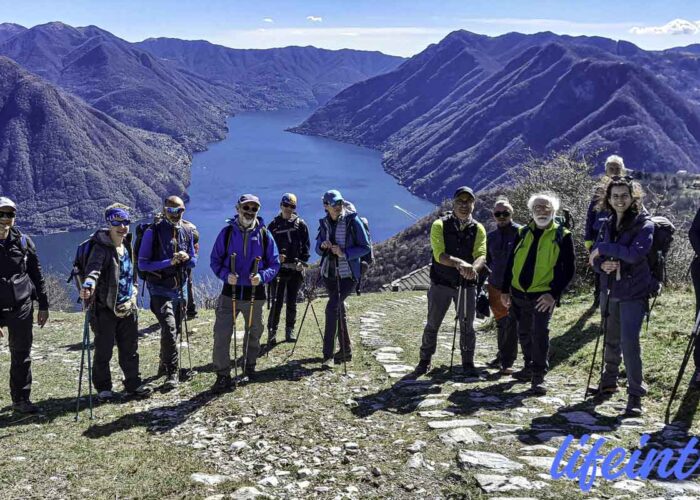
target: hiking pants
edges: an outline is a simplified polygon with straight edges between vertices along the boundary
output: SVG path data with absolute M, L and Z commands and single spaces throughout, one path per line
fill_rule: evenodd
M 641 329 L 647 306 L 645 299 L 622 301 L 615 299 L 610 299 L 607 323 L 607 330 L 605 334 L 605 365 L 600 387 L 615 387 L 619 371 L 620 362 L 624 359 L 627 376 L 627 391 L 629 395 L 638 396 L 644 396 L 647 391 L 643 381 L 640 336 Z M 601 314 L 605 314 L 605 308 L 606 294 L 601 293 L 600 300 Z
M 332 279 L 324 278 L 325 286 L 328 292 L 329 296 L 325 311 L 325 323 L 323 347 L 323 356 L 324 360 L 331 358 L 335 347 L 335 336 L 337 330 L 341 348 L 340 352 L 344 352 L 347 355 L 352 353 L 352 347 L 349 335 L 346 313 L 345 300 L 352 292 L 355 288 L 356 282 L 351 278 L 342 278 L 340 281 L 340 293 L 339 293 L 336 278 Z M 340 318 L 338 317 L 339 303 L 340 305 Z
M 157 318 L 161 328 L 160 357 L 160 365 L 165 368 L 166 373 L 168 376 L 177 372 L 178 368 L 178 355 L 177 340 L 178 336 L 181 332 L 182 322 L 182 309 L 179 298 L 172 299 L 164 296 L 155 295 L 151 296 L 150 305 L 151 310 Z
M 139 371 L 138 336 L 138 326 L 136 313 L 122 318 L 117 317 L 111 310 L 101 307 L 96 307 L 90 317 L 91 326 L 95 335 L 94 342 L 95 351 L 94 353 L 92 378 L 94 386 L 97 391 L 112 390 L 112 381 L 110 367 L 110 363 L 113 353 L 113 349 L 116 340 L 119 364 L 124 375 L 124 387 L 126 391 L 133 391 L 141 385 L 141 379 Z
M 696 307 L 695 311 L 697 315 L 700 310 L 700 257 L 696 256 L 691 263 L 691 276 L 694 288 Z M 698 335 L 695 341 L 694 358 L 694 362 L 696 370 L 700 370 L 700 335 Z
M 459 346 L 463 362 L 474 363 L 475 339 L 474 323 L 476 306 L 476 286 L 467 286 L 463 288 L 461 303 L 457 303 L 460 288 L 432 283 L 428 291 L 428 312 L 427 323 L 424 329 L 420 351 L 420 360 L 429 361 L 436 352 L 438 332 L 451 303 L 455 303 L 455 309 L 460 320 L 459 325 L 460 335 Z M 457 308 L 466 308 L 461 311 Z
M 215 371 L 220 375 L 230 375 L 231 367 L 231 359 L 230 352 L 234 321 L 232 300 L 230 296 L 220 295 L 217 304 L 215 312 L 214 337 L 214 344 L 212 358 Z M 254 300 L 253 309 L 252 325 L 249 324 L 250 312 L 250 300 L 236 300 L 236 315 L 243 314 L 245 331 L 243 342 L 238 344 L 238 355 L 244 355 L 246 369 L 254 369 L 260 349 L 260 339 L 264 329 L 262 321 L 265 299 Z
M 517 324 L 517 334 L 522 350 L 526 368 L 532 368 L 533 379 L 542 380 L 548 368 L 549 332 L 549 324 L 552 312 L 540 312 L 535 308 L 539 295 L 518 295 L 512 294 L 510 311 Z
M 0 310 L 0 327 L 4 327 L 7 334 L 10 352 L 10 390 L 12 402 L 16 403 L 30 398 L 32 380 L 30 352 L 33 340 L 33 304 L 31 299 L 27 299 L 21 305 L 9 310 Z
M 273 281 L 270 293 L 275 298 L 268 317 L 268 339 L 275 338 L 279 323 L 282 307 L 286 297 L 286 313 L 285 332 L 293 330 L 295 325 L 297 312 L 297 295 L 303 279 L 302 273 L 294 270 L 288 270 L 283 268 L 278 275 L 277 279 Z
M 488 285 L 488 293 L 490 306 L 497 324 L 497 344 L 498 348 L 497 359 L 499 360 L 501 368 L 508 368 L 512 367 L 517 357 L 518 346 L 517 327 L 517 323 L 514 317 L 509 314 L 509 309 L 504 306 L 501 301 L 502 292 L 492 285 Z

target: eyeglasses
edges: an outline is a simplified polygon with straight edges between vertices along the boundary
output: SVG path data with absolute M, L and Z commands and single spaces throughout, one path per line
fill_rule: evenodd
M 181 214 L 185 211 L 185 207 L 165 207 L 165 212 L 172 215 L 177 215 Z
M 16 217 L 16 213 L 14 212 L 0 212 L 0 219 L 5 218 L 9 219 L 13 219 Z
M 512 214 L 508 211 L 498 211 L 493 213 L 494 217 L 499 218 L 505 218 L 510 216 Z
M 259 209 L 260 208 L 256 205 L 243 205 L 240 207 L 242 211 L 249 213 L 257 213 Z
M 296 207 L 296 205 L 284 202 L 282 204 L 283 207 L 288 208 L 295 209 Z
M 131 225 L 130 224 L 130 220 L 126 219 L 122 219 L 124 220 L 113 220 L 109 221 L 110 225 L 114 227 L 125 226 Z
M 340 200 L 333 203 L 327 202 L 329 201 L 324 201 L 323 204 L 325 206 L 332 206 L 337 208 L 338 207 L 342 206 L 343 202 L 344 201 Z

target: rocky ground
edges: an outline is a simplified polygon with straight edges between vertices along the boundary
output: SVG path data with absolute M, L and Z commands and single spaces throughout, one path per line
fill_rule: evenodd
M 583 401 L 584 384 L 596 330 L 596 313 L 587 309 L 588 298 L 570 299 L 557 312 L 553 326 L 550 390 L 546 396 L 531 395 L 528 385 L 491 371 L 479 378 L 463 378 L 459 369 L 449 372 L 453 318 L 445 318 L 433 371 L 414 382 L 402 379 L 415 365 L 427 304 L 425 293 L 368 294 L 349 300 L 354 347 L 352 363 L 326 371 L 320 370 L 320 332 L 309 311 L 297 348 L 290 360 L 291 344 L 280 344 L 259 361 L 259 379 L 220 396 L 208 390 L 215 378 L 209 366 L 213 313 L 205 310 L 192 324 L 191 351 L 197 374 L 174 392 L 159 392 L 144 400 L 128 400 L 96 407 L 93 422 L 84 409 L 78 424 L 73 420 L 81 319 L 77 314 L 56 315 L 52 323 L 36 335 L 34 400 L 45 409 L 39 417 L 22 418 L 5 409 L 0 415 L 0 438 L 6 451 L 0 458 L 0 485 L 6 497 L 105 498 L 495 498 L 499 497 L 570 498 L 582 495 L 576 480 L 552 480 L 550 469 L 557 450 L 567 435 L 605 437 L 611 446 L 634 447 L 643 433 L 652 435 L 648 448 L 682 448 L 696 429 L 693 419 L 699 396 L 682 388 L 671 425 L 663 425 L 662 412 L 689 326 L 690 295 L 670 295 L 663 300 L 644 343 L 647 380 L 654 389 L 645 401 L 646 415 L 637 419 L 620 417 L 625 401 L 624 388 L 610 399 Z M 602 498 L 686 498 L 700 495 L 697 479 L 680 482 L 629 480 L 622 477 L 614 481 L 598 479 L 587 496 Z M 140 345 L 144 375 L 156 372 L 159 333 L 145 328 Z M 482 365 L 494 355 L 495 335 L 489 322 L 481 322 L 477 339 L 478 362 Z M 0 358 L 6 374 L 9 356 L 4 343 Z M 313 308 L 322 320 L 323 301 L 316 301 Z M 146 327 L 153 321 L 146 312 L 140 322 Z M 7 402 L 7 387 L 0 388 L 0 397 Z M 120 377 L 115 358 L 113 370 L 115 381 Z M 662 336 L 668 341 L 657 347 Z

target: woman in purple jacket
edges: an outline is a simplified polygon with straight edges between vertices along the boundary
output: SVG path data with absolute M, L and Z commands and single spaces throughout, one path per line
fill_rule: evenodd
M 654 226 L 642 205 L 643 193 L 639 184 L 626 177 L 613 177 L 606 187 L 605 197 L 601 201 L 601 209 L 607 210 L 612 214 L 602 227 L 597 241 L 594 245 L 590 257 L 591 264 L 601 277 L 601 309 L 603 313 L 608 312 L 607 327 L 605 334 L 605 365 L 600 387 L 602 393 L 613 393 L 617 391 L 616 383 L 622 354 L 626 366 L 628 399 L 626 412 L 629 416 L 642 414 L 641 398 L 647 392 L 643 381 L 640 340 L 640 333 L 644 316 L 647 310 L 649 295 L 657 286 L 648 264 L 647 256 L 652 246 Z

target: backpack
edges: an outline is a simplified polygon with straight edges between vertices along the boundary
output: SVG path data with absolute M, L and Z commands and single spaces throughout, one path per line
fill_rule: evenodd
M 654 216 L 649 218 L 654 225 L 654 232 L 652 245 L 647 257 L 650 270 L 652 275 L 659 285 L 656 292 L 652 292 L 652 297 L 660 294 L 662 286 L 666 283 L 667 277 L 666 264 L 669 251 L 674 238 L 673 238 L 676 228 L 667 217 L 660 216 Z
M 369 223 L 367 218 L 359 215 L 354 205 L 346 200 L 344 200 L 344 207 L 350 212 L 354 212 L 364 227 L 370 247 L 370 252 L 360 258 L 361 268 L 364 272 L 374 261 L 373 245 L 370 232 Z M 352 236 L 355 243 L 357 240 L 357 235 L 353 232 Z M 354 226 L 350 226 L 351 230 Z
M 150 273 L 139 268 L 138 263 L 138 257 L 143 237 L 145 233 L 148 229 L 154 229 L 157 224 L 162 221 L 162 215 L 158 214 L 154 218 L 153 222 L 141 223 L 136 226 L 134 243 L 133 248 L 134 261 L 133 264 L 137 274 L 138 278 L 145 281 Z M 152 254 L 156 251 L 161 244 L 159 235 L 154 231 L 154 237 L 152 240 Z M 189 238 L 195 238 L 196 229 L 191 229 L 191 227 L 183 223 L 182 226 Z
M 66 282 L 66 283 L 70 283 L 76 276 L 79 280 L 78 287 L 80 287 L 86 278 L 86 270 L 88 259 L 94 245 L 94 242 L 91 235 L 90 237 L 79 244 L 76 250 L 71 272 Z

